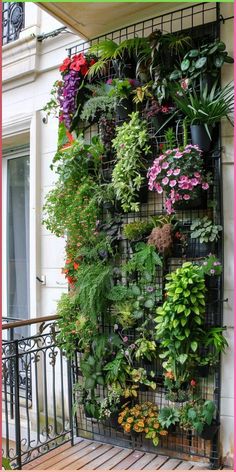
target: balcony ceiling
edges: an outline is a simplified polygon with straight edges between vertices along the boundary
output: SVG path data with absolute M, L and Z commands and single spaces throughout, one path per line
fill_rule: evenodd
M 81 37 L 87 39 L 91 39 L 117 29 L 161 14 L 170 10 L 178 10 L 179 6 L 183 6 L 183 3 L 161 2 L 133 2 L 122 3 L 116 2 L 109 3 L 101 2 L 97 3 L 75 2 L 71 2 L 67 3 L 63 2 L 56 3 L 52 2 L 37 2 L 37 4 L 63 24 L 67 26 Z

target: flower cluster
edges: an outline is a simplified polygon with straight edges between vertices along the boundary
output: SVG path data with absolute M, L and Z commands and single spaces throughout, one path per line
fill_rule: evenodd
M 153 440 L 154 445 L 158 445 L 158 436 L 160 435 L 164 436 L 169 433 L 163 429 L 158 419 L 158 407 L 150 402 L 146 402 L 141 404 L 137 404 L 131 408 L 127 407 L 122 410 L 119 415 L 118 422 L 123 428 L 125 432 L 129 433 L 133 431 L 137 433 L 146 433 L 145 437 Z
M 162 194 L 165 190 L 166 195 L 165 202 L 166 210 L 168 214 L 174 213 L 174 204 L 179 201 L 183 200 L 187 201 L 196 198 L 198 189 L 208 190 L 209 184 L 204 176 L 202 171 L 203 163 L 201 157 L 201 151 L 198 146 L 189 144 L 183 149 L 177 148 L 170 150 L 166 150 L 164 153 L 154 160 L 152 167 L 148 170 L 149 186 L 149 190 Z
M 156 100 L 152 100 L 152 102 L 145 114 L 147 119 L 155 116 L 160 113 L 167 114 L 174 111 L 174 107 L 167 104 L 160 105 Z
M 65 277 L 70 285 L 73 287 L 76 281 L 76 275 L 75 277 L 76 272 L 79 268 L 79 264 L 80 265 L 77 261 L 73 261 L 72 259 L 68 258 L 65 262 L 65 266 L 62 270 L 62 273 L 65 274 Z
M 60 122 L 64 122 L 67 129 L 70 129 L 71 124 L 73 116 L 76 111 L 76 99 L 78 90 L 82 85 L 85 77 L 89 69 L 89 67 L 95 63 L 95 59 L 89 59 L 84 56 L 85 55 L 81 53 L 76 55 L 71 58 L 66 58 L 63 62 L 59 69 L 62 74 L 62 81 L 59 82 L 58 93 L 58 99 L 60 107 L 59 118 Z

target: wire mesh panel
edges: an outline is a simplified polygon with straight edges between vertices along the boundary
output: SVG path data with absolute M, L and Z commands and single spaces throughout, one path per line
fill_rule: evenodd
M 185 243 L 175 240 L 171 257 L 166 258 L 164 266 L 156 272 L 156 283 L 160 290 L 164 293 L 165 275 L 179 267 L 186 261 L 197 261 L 211 252 L 217 254 L 222 258 L 222 241 L 220 240 L 204 249 L 197 240 L 191 239 L 190 228 L 192 221 L 200 217 L 207 216 L 211 218 L 215 224 L 222 224 L 221 166 L 220 129 L 216 128 L 210 152 L 204 153 L 204 170 L 212 174 L 212 184 L 209 190 L 192 205 L 179 206 L 176 212 L 176 217 L 181 227 L 181 231 L 185 239 Z M 68 52 L 70 56 L 88 50 L 89 46 L 108 38 L 119 43 L 124 40 L 138 36 L 145 37 L 158 29 L 163 33 L 185 32 L 190 35 L 196 48 L 205 42 L 212 41 L 219 37 L 219 8 L 217 4 L 211 3 L 201 3 L 178 10 L 166 13 L 157 17 L 124 27 L 103 36 L 73 47 Z M 185 459 L 193 458 L 211 462 L 212 466 L 217 468 L 219 459 L 218 434 L 210 441 L 201 439 L 190 430 L 184 431 L 177 429 L 161 439 L 157 451 Z M 85 413 L 84 409 L 80 404 L 75 417 L 76 435 L 121 445 L 156 452 L 157 448 L 141 435 L 134 436 L 126 433 L 111 420 L 99 421 L 89 417 Z M 121 213 L 117 208 L 116 215 L 121 225 L 121 234 L 119 243 L 120 263 L 128 260 L 133 253 L 132 245 L 124 236 L 122 229 L 126 223 L 142 220 L 147 221 L 151 218 L 166 213 L 163 195 L 148 192 L 148 198 L 143 198 L 140 194 L 140 211 L 132 213 Z M 141 361 L 147 372 L 154 371 L 157 389 L 153 391 L 140 385 L 137 402 L 151 401 L 160 407 L 172 404 L 165 397 L 166 391 L 162 379 L 163 373 L 160 360 L 149 362 Z M 205 326 L 222 326 L 222 278 L 218 278 L 217 282 L 208 288 Z M 213 400 L 218 408 L 217 419 L 219 421 L 220 393 L 220 364 L 212 374 L 200 376 L 200 385 L 201 397 L 207 400 Z M 157 133 L 152 121 L 147 119 L 151 150 L 151 161 L 156 158 L 165 142 L 165 136 L 164 131 Z M 73 382 L 78 383 L 81 378 L 80 364 L 81 354 L 77 353 L 73 366 Z M 110 182 L 114 162 L 114 156 L 103 165 L 104 182 Z M 180 117 L 175 117 L 170 124 L 176 126 L 178 143 L 182 146 L 183 136 L 183 130 L 180 125 Z M 101 133 L 101 123 L 86 130 L 85 136 L 89 139 L 96 133 Z M 130 342 L 135 342 L 138 336 L 136 328 L 132 328 L 125 333 Z M 105 325 L 102 321 L 100 328 L 101 332 L 112 333 L 113 325 Z M 116 76 L 115 72 L 111 67 L 103 80 L 109 79 Z M 105 397 L 107 392 L 105 388 L 99 387 L 97 392 L 100 398 Z M 142 109 L 141 115 L 146 120 L 146 110 Z M 116 119 L 116 127 L 123 122 Z

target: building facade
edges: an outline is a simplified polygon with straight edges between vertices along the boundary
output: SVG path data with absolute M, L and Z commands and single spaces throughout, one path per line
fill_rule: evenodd
M 64 264 L 64 251 L 65 241 L 49 233 L 42 224 L 42 207 L 46 193 L 53 187 L 56 177 L 49 168 L 57 147 L 57 119 L 51 116 L 47 117 L 43 109 L 50 96 L 52 85 L 59 78 L 58 67 L 67 54 L 66 50 L 81 41 L 76 34 L 68 31 L 42 39 L 42 35 L 53 32 L 64 25 L 44 11 L 36 4 L 25 2 L 24 20 L 21 24 L 19 35 L 8 37 L 6 32 L 2 51 L 3 65 L 3 228 L 3 316 L 22 319 L 40 317 L 55 313 L 57 302 L 63 291 L 67 291 L 67 285 L 61 270 Z M 233 453 L 233 275 L 233 130 L 225 120 L 222 124 L 222 160 L 224 235 L 224 324 L 227 328 L 226 336 L 230 346 L 222 360 L 221 385 L 221 452 L 226 464 L 232 465 Z M 221 23 L 221 38 L 225 43 L 229 54 L 233 57 L 233 18 Z M 222 84 L 227 83 L 233 78 L 233 66 L 227 64 L 223 69 Z M 233 14 L 233 4 L 225 3 L 220 6 L 222 16 L 229 19 Z M 19 335 L 27 335 L 27 330 L 20 330 Z

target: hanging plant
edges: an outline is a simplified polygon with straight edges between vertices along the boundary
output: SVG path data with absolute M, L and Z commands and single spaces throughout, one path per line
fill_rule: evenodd
M 130 115 L 130 121 L 118 128 L 117 135 L 113 142 L 113 147 L 116 152 L 117 162 L 114 168 L 112 176 L 112 181 L 116 194 L 117 199 L 121 201 L 122 208 L 125 212 L 132 211 L 139 212 L 139 192 L 144 182 L 143 172 L 147 167 L 147 160 L 146 160 L 150 150 L 148 143 L 148 136 L 146 123 L 140 119 L 137 112 Z
M 209 188 L 210 176 L 205 176 L 203 169 L 203 161 L 201 157 L 201 151 L 198 146 L 189 144 L 183 148 L 178 148 L 166 150 L 164 153 L 154 160 L 153 164 L 148 171 L 149 184 L 149 190 L 162 194 L 165 192 L 165 205 L 167 213 L 170 214 L 175 212 L 175 204 L 183 200 L 187 203 L 188 201 L 196 198 L 199 189 L 206 190 Z

